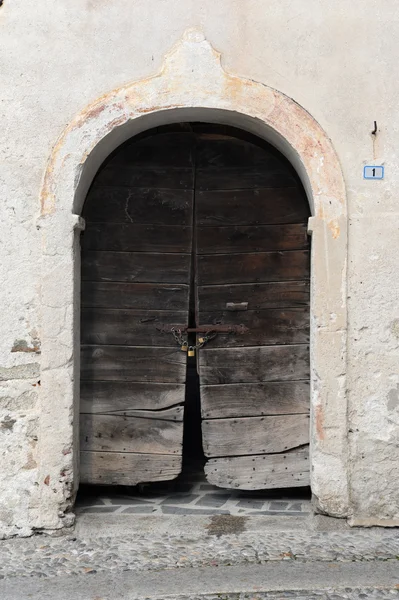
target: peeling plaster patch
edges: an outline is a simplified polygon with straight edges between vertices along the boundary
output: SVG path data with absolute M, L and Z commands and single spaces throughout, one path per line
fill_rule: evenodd
M 8 430 L 12 430 L 16 421 L 17 420 L 10 417 L 11 416 L 7 416 L 1 421 L 0 425 L 2 429 Z
M 391 327 L 391 331 L 395 337 L 399 339 L 399 319 L 394 319 L 392 322 Z
M 14 380 L 21 379 L 31 379 L 38 378 L 40 374 L 40 367 L 39 363 L 27 363 L 29 364 L 10 367 L 0 367 L 0 381 Z
M 324 440 L 325 435 L 324 426 L 324 419 L 323 408 L 321 404 L 320 404 L 315 407 L 316 421 L 316 427 L 317 435 L 319 440 Z
M 388 401 L 387 406 L 389 411 L 393 411 L 395 409 L 399 406 L 399 384 L 398 384 L 396 389 L 391 389 L 388 394 Z
M 31 353 L 35 353 L 40 354 L 40 344 L 38 340 L 32 340 L 32 345 L 28 345 L 30 344 L 25 340 L 23 339 L 16 339 L 11 350 L 12 353 L 19 352 Z

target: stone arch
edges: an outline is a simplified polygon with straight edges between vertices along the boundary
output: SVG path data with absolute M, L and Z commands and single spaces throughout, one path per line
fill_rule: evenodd
M 312 215 L 309 221 L 309 230 L 312 235 L 311 322 L 311 444 L 312 489 L 318 510 L 334 516 L 346 516 L 348 511 L 346 384 L 346 279 L 347 219 L 345 187 L 338 158 L 327 135 L 309 113 L 287 96 L 262 84 L 226 73 L 221 66 L 220 56 L 198 31 L 190 30 L 166 56 L 161 72 L 153 77 L 127 85 L 106 94 L 80 113 L 65 130 L 54 148 L 46 170 L 41 196 L 41 215 L 37 223 L 42 232 L 42 262 L 41 295 L 42 313 L 41 442 L 40 483 L 50 476 L 55 486 L 39 485 L 39 501 L 42 507 L 43 527 L 59 528 L 73 521 L 71 511 L 78 480 L 78 462 L 79 334 L 80 254 L 78 232 L 85 226 L 80 216 L 86 194 L 95 174 L 105 158 L 124 141 L 146 129 L 179 121 L 203 121 L 231 125 L 253 133 L 277 147 L 291 162 L 301 178 L 308 196 Z

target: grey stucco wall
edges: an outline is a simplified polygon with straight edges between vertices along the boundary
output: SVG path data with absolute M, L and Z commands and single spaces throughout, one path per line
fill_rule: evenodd
M 347 187 L 349 216 L 348 279 L 349 342 L 348 347 L 348 434 L 350 442 L 350 495 L 352 523 L 373 524 L 376 518 L 390 524 L 399 523 L 399 446 L 399 373 L 399 293 L 397 255 L 399 248 L 397 147 L 399 140 L 397 61 L 399 41 L 399 8 L 393 0 L 338 0 L 246 1 L 157 0 L 153 2 L 122 0 L 71 0 L 67 3 L 40 0 L 34 4 L 21 0 L 5 0 L 0 10 L 0 108 L 2 131 L 0 138 L 1 243 L 0 396 L 0 451 L 2 455 L 0 510 L 1 530 L 6 534 L 27 533 L 44 525 L 36 487 L 52 485 L 38 480 L 37 466 L 45 449 L 41 445 L 39 414 L 47 408 L 40 405 L 40 340 L 39 303 L 41 236 L 37 228 L 42 180 L 51 150 L 63 129 L 82 108 L 111 89 L 158 72 L 166 53 L 188 27 L 199 27 L 222 56 L 223 65 L 229 72 L 273 86 L 306 108 L 329 135 L 341 161 Z M 363 164 L 385 164 L 386 176 L 383 182 L 362 180 Z M 374 119 L 378 124 L 378 136 L 371 136 Z

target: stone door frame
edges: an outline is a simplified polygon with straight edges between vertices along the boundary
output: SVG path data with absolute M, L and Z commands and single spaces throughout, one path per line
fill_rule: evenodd
M 65 130 L 54 148 L 46 170 L 41 196 L 41 214 L 37 222 L 42 234 L 41 287 L 41 337 L 42 351 L 39 485 L 35 502 L 40 504 L 41 528 L 56 529 L 73 523 L 73 505 L 79 479 L 79 441 L 80 255 L 79 235 L 85 224 L 80 216 L 86 195 L 94 176 L 106 157 L 123 142 L 142 131 L 162 125 L 184 121 L 200 121 L 234 126 L 254 134 L 272 144 L 288 158 L 302 180 L 310 205 L 309 231 L 312 237 L 311 282 L 311 331 L 310 352 L 311 374 L 311 426 L 310 437 L 311 485 L 316 509 L 332 516 L 343 517 L 348 515 L 348 467 L 346 372 L 347 323 L 347 212 L 345 186 L 338 158 L 327 135 L 309 113 L 287 96 L 262 84 L 226 73 L 221 66 L 220 56 L 199 31 L 189 30 L 166 56 L 161 73 L 109 92 L 80 113 Z

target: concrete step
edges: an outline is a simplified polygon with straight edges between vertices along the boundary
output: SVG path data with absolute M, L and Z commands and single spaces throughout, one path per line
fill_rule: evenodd
M 399 597 L 399 560 L 349 563 L 335 562 L 273 562 L 263 565 L 243 565 L 231 567 L 213 567 L 163 570 L 141 573 L 131 571 L 100 573 L 91 572 L 84 575 L 73 575 L 48 578 L 13 578 L 0 582 L 0 596 L 3 600 L 117 600 L 275 600 L 289 597 L 298 600 L 359 600 L 364 597 L 368 600 Z

